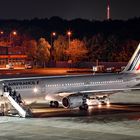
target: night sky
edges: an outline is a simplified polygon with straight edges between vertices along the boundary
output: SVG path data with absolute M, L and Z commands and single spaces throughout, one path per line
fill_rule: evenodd
M 67 19 L 73 19 L 78 18 L 102 20 L 106 19 L 106 0 L 0 0 L 0 19 L 31 19 L 36 17 L 41 18 L 49 18 L 53 16 L 58 16 Z M 127 19 L 135 17 L 140 17 L 140 0 L 110 0 L 111 6 L 111 18 L 114 19 Z

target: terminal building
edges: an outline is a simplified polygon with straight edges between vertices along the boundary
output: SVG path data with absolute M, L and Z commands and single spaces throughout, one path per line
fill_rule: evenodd
M 25 64 L 27 57 L 27 55 L 25 53 L 24 48 L 23 48 L 20 46 L 9 47 L 7 46 L 0 46 L 0 65 L 1 67 L 5 67 L 7 63 L 8 64 L 11 63 L 15 66 L 21 66 Z

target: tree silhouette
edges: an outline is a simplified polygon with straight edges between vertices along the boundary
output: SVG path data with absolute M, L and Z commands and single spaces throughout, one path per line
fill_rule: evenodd
M 32 61 L 34 65 L 37 61 L 37 42 L 34 40 L 27 40 L 29 41 L 24 41 L 22 45 L 22 48 L 24 48 L 25 53 L 27 56 L 28 57 L 28 61 Z
M 55 61 L 62 61 L 67 60 L 67 58 L 65 54 L 65 50 L 67 49 L 68 45 L 68 41 L 66 37 L 61 35 L 59 36 L 58 37 L 54 42 L 54 57 Z
M 51 47 L 49 43 L 47 43 L 49 42 L 44 39 L 46 38 L 40 38 L 37 45 L 37 60 L 41 65 L 45 67 L 46 63 L 48 63 L 48 62 L 50 58 L 50 49 Z
M 70 42 L 70 46 L 67 48 L 65 52 L 66 54 L 69 58 L 69 60 L 72 60 L 72 62 L 76 62 L 84 59 L 87 55 L 88 51 L 83 41 L 77 40 L 79 39 L 75 39 Z

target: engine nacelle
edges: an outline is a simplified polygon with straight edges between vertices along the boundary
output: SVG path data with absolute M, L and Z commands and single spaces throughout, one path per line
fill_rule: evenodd
M 62 105 L 66 108 L 74 108 L 82 106 L 83 102 L 83 96 L 81 95 L 75 96 L 77 95 L 71 95 L 62 99 Z

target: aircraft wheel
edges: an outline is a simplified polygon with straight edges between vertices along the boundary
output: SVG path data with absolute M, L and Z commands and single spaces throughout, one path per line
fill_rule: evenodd
M 53 101 L 50 101 L 50 107 L 53 107 Z
M 88 111 L 86 110 L 88 110 L 88 105 L 86 104 L 84 104 L 84 110 Z
M 59 106 L 59 105 L 58 101 L 50 101 L 50 107 L 53 107 L 58 108 Z
M 58 101 L 54 101 L 54 107 L 57 108 L 59 107 L 59 105 Z
M 82 110 L 87 111 L 88 110 L 88 106 L 89 105 L 85 104 L 81 106 L 80 105 L 79 110 L 84 111 Z

